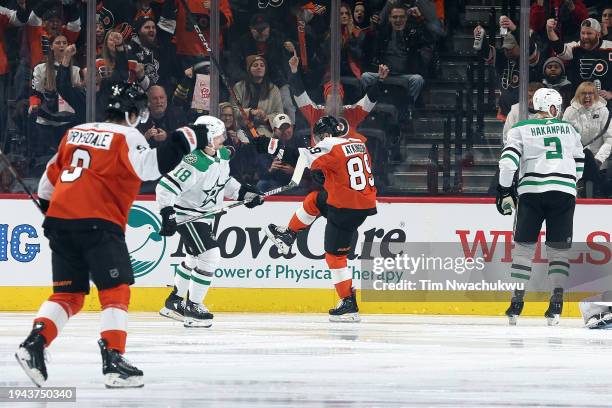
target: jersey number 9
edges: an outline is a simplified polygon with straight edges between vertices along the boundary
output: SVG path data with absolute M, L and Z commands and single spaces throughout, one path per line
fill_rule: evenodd
M 364 157 L 358 156 L 353 157 L 347 161 L 347 168 L 350 180 L 350 188 L 357 191 L 363 191 L 368 183 L 372 188 L 374 185 L 374 180 L 369 161 L 369 157 L 367 153 L 362 156 Z
M 72 170 L 67 169 L 62 172 L 60 178 L 62 182 L 69 183 L 73 182 L 81 177 L 84 168 L 89 168 L 91 161 L 91 157 L 88 151 L 83 149 L 77 149 L 73 152 L 70 166 Z

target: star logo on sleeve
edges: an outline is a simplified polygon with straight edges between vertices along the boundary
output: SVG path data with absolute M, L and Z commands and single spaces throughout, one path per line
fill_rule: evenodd
M 210 204 L 214 204 L 213 205 L 217 203 L 217 199 L 220 194 L 224 189 L 227 181 L 221 184 L 218 178 L 214 186 L 207 190 L 203 190 L 205 197 L 201 206 L 201 207 L 205 207 Z M 223 199 L 223 197 L 220 198 Z

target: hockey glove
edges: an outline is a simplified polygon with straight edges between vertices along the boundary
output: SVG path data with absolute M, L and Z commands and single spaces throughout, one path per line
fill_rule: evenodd
M 515 189 L 512 186 L 508 187 L 504 187 L 498 184 L 497 188 L 496 205 L 498 212 L 503 215 L 511 215 L 516 207 L 517 203 L 517 198 Z
M 175 210 L 171 207 L 164 207 L 160 212 L 162 219 L 162 226 L 159 232 L 159 235 L 164 236 L 171 236 L 175 234 L 177 230 L 177 225 L 175 215 Z
M 209 145 L 208 138 L 208 129 L 206 125 L 201 125 L 192 124 L 188 126 L 195 132 L 197 139 L 197 148 L 202 149 Z
M 325 181 L 325 177 L 324 173 L 320 170 L 311 170 L 311 176 L 313 180 L 314 181 L 318 184 L 320 185 L 324 185 Z
M 255 147 L 257 152 L 261 154 L 265 154 L 267 153 L 271 155 L 277 155 L 280 149 L 279 141 L 275 138 L 271 138 L 264 136 L 258 136 L 260 137 L 253 138 L 252 142 Z
M 41 209 L 44 215 L 45 213 L 45 216 L 47 212 L 50 204 L 50 201 L 45 199 L 39 198 L 39 204 Z
M 238 199 L 240 201 L 245 201 L 245 207 L 250 209 L 262 204 L 264 200 L 264 197 L 258 189 L 251 185 L 247 184 L 242 184 L 239 190 Z

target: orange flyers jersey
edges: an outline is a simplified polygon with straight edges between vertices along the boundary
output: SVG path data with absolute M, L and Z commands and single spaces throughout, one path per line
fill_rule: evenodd
M 176 12 L 176 27 L 175 31 L 176 41 L 176 53 L 180 55 L 199 56 L 208 56 L 208 50 L 205 49 L 198 37 L 193 27 L 187 17 L 187 12 L 184 7 L 182 1 L 176 0 L 177 11 Z M 198 22 L 206 40 L 210 44 L 209 26 L 210 22 L 209 18 L 210 10 L 204 6 L 204 2 L 193 0 L 186 0 L 191 12 Z M 226 19 L 228 27 L 233 21 L 231 8 L 228 0 L 220 0 L 219 5 L 220 11 Z M 220 36 L 220 45 L 223 45 L 222 33 Z
M 140 188 L 141 180 L 154 180 L 161 177 L 158 167 L 156 150 L 150 149 L 144 136 L 136 128 L 109 123 L 88 123 L 69 129 L 61 141 L 58 152 L 50 161 L 39 185 L 38 193 L 41 198 L 51 201 L 44 224 L 51 218 L 54 225 L 69 224 L 69 229 L 78 229 L 79 221 L 105 220 L 125 230 L 129 210 Z
M 370 209 L 376 207 L 376 189 L 371 169 L 371 163 L 368 151 L 364 143 L 360 139 L 332 137 L 327 137 L 313 147 L 299 149 L 300 155 L 306 158 L 307 166 L 313 169 L 321 170 L 325 176 L 324 187 L 328 194 L 327 203 L 336 208 L 359 209 Z

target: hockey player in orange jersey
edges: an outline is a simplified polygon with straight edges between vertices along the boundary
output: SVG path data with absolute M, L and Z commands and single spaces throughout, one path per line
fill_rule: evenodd
M 261 136 L 253 140 L 259 152 L 280 156 L 282 161 L 295 165 L 300 159 L 316 174 L 323 185 L 323 190 L 309 193 L 286 227 L 270 224 L 266 229 L 266 234 L 282 254 L 287 254 L 296 238 L 297 232 L 307 228 L 320 216 L 327 217 L 324 240 L 325 258 L 328 266 L 332 273 L 333 282 L 340 299 L 336 308 L 329 310 L 330 321 L 358 322 L 360 320 L 351 273 L 347 266 L 347 256 L 351 252 L 353 239 L 357 233 L 357 229 L 367 217 L 376 213 L 376 189 L 372 173 L 369 153 L 364 143 L 358 139 L 339 137 L 342 133 L 342 126 L 334 116 L 323 116 L 313 125 L 313 134 L 321 140 L 316 146 L 308 148 L 293 149 L 278 147 L 276 140 Z
M 44 350 L 57 336 L 69 318 L 81 310 L 85 296 L 90 290 L 90 277 L 97 287 L 101 306 L 101 337 L 98 343 L 101 350 L 105 384 L 108 388 L 143 387 L 143 373 L 123 358 L 127 334 L 127 313 L 130 297 L 130 285 L 135 282 L 124 234 L 129 211 L 143 180 L 154 180 L 175 167 L 187 153 L 208 145 L 207 127 L 199 125 L 181 128 L 172 133 L 165 143 L 151 150 L 145 138 L 134 126 L 148 118 L 146 93 L 136 85 L 118 83 L 111 86 L 111 96 L 106 107 L 107 122 L 85 124 L 69 129 L 63 137 L 57 153 L 50 161 L 41 179 L 38 190 L 41 207 L 46 213 L 43 227 L 52 252 L 53 294 L 40 307 L 30 334 L 20 346 L 15 356 L 26 373 L 39 388 L 47 379 Z

